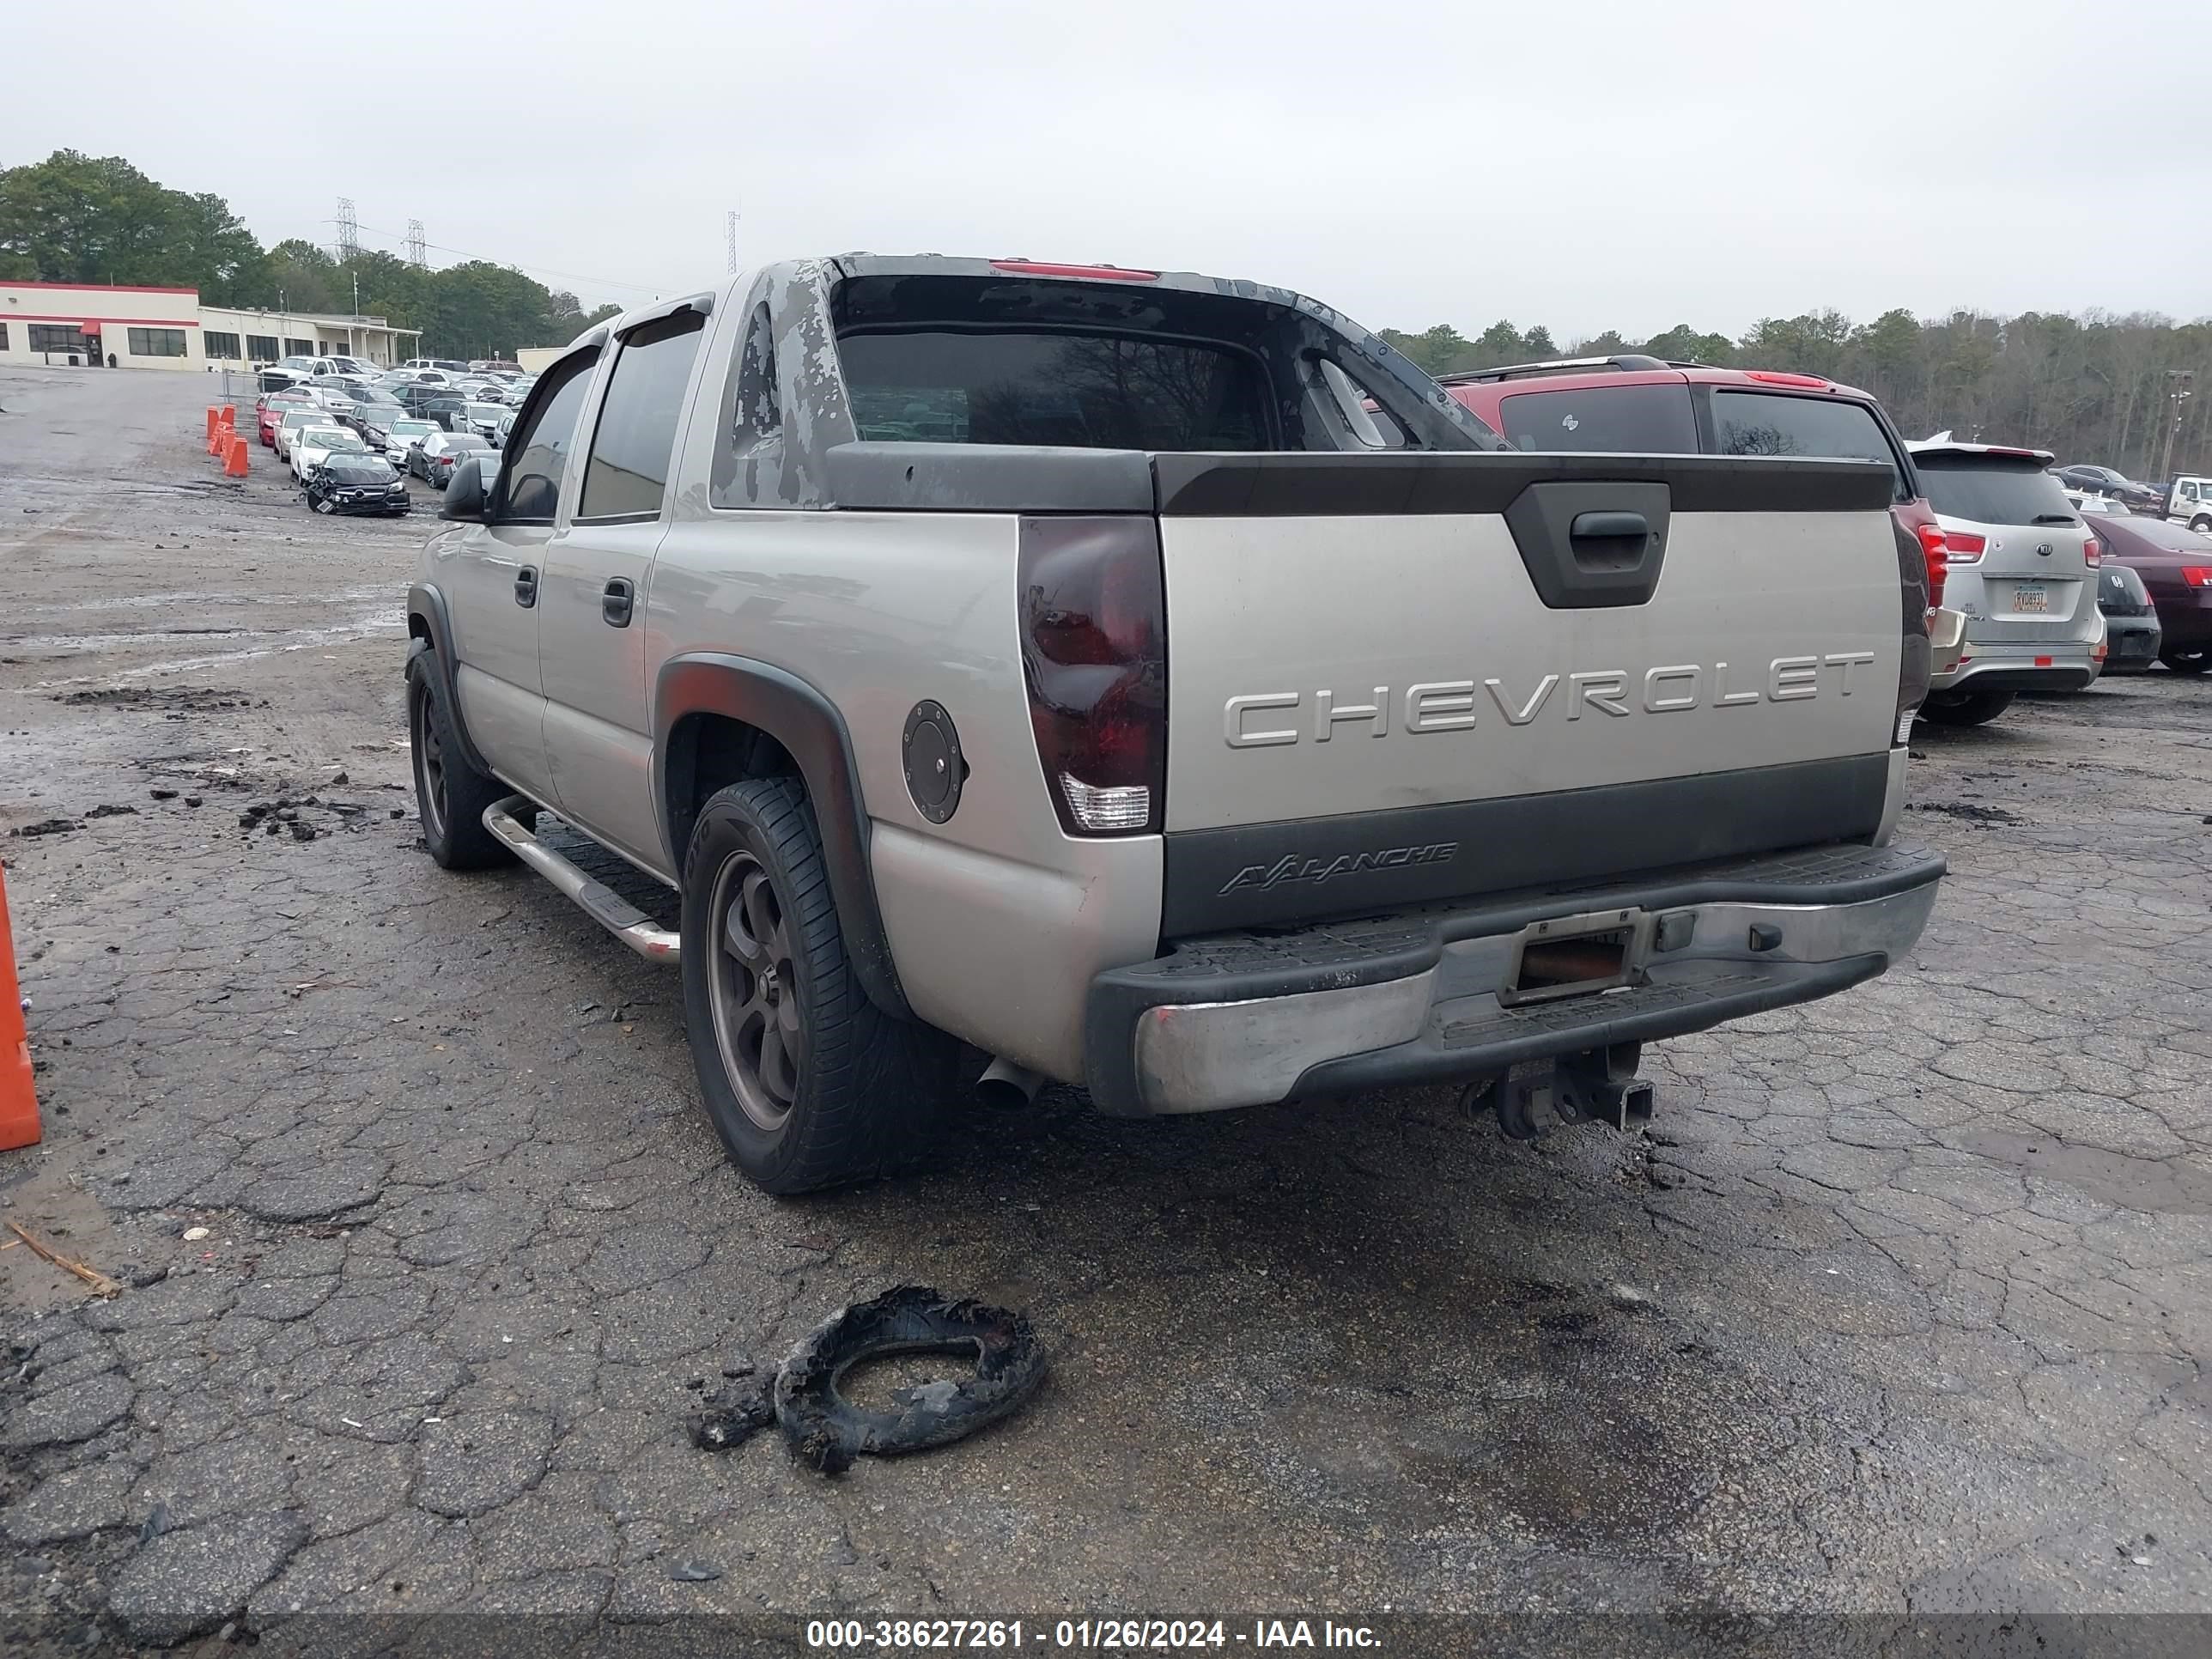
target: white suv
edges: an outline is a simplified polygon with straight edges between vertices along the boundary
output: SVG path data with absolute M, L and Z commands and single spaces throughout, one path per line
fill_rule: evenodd
M 1955 668 L 1935 675 L 1921 714 L 1939 725 L 1979 725 L 2002 713 L 2020 690 L 2074 690 L 2095 679 L 2105 633 L 2095 585 L 2101 544 L 2052 475 L 2051 453 L 2021 447 L 1958 443 L 1945 438 L 1910 445 L 1923 487 L 1943 532 L 1949 568 L 1944 605 L 1966 617 L 1963 652 Z

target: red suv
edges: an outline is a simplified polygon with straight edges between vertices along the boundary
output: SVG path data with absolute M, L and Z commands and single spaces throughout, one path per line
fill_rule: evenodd
M 1611 357 L 1558 360 L 1438 376 L 1453 398 L 1522 450 L 1864 459 L 1887 465 L 1894 478 L 1893 515 L 1905 545 L 1917 543 L 1927 565 L 1929 609 L 1942 605 L 1946 573 L 1944 538 L 1902 441 L 1872 395 L 1811 375 L 1777 371 L 1718 368 L 1626 353 Z

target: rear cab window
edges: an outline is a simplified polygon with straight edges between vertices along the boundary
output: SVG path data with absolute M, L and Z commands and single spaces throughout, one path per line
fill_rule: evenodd
M 1696 454 L 1700 447 L 1688 385 L 1679 382 L 1563 388 L 1512 392 L 1501 399 L 1500 417 L 1507 441 L 1521 451 Z
M 1057 281 L 1025 276 L 858 276 L 842 281 L 832 297 L 832 325 L 858 435 L 863 441 L 1170 451 L 1344 450 L 1397 441 L 1419 447 L 1440 416 L 1420 410 L 1417 393 L 1350 361 L 1343 337 L 1288 306 L 1242 296 L 1137 282 Z
M 1264 370 L 1250 354 L 1225 345 L 1071 329 L 1011 327 L 986 333 L 945 328 L 884 329 L 840 335 L 839 346 L 859 435 L 863 441 L 1069 447 L 1146 450 L 1253 450 L 1272 447 Z
M 1923 451 L 1917 461 L 1930 505 L 1938 514 L 1980 524 L 2008 526 L 2074 524 L 2079 521 L 2060 484 L 2035 458 Z
M 1828 395 L 1798 395 L 1716 386 L 1711 392 L 1716 453 L 1726 455 L 1875 460 L 1891 468 L 1894 500 L 1902 502 L 1914 498 L 1909 473 L 1871 408 L 1856 400 Z

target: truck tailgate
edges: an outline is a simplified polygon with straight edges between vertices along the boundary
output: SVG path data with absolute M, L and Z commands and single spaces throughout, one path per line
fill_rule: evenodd
M 1155 457 L 1169 623 L 1168 932 L 1338 914 L 1869 834 L 1881 816 L 1901 665 L 1899 562 L 1887 469 L 1860 463 L 1761 459 L 1457 453 Z

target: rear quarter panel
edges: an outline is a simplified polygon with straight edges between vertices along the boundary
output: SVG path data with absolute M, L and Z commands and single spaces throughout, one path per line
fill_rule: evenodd
M 980 1047 L 1068 1081 L 1082 1077 L 1082 1016 L 1091 980 L 1103 969 L 1149 958 L 1158 948 L 1162 848 L 1158 836 L 1076 841 L 1061 832 L 1048 796 L 1030 722 L 1016 620 L 1017 519 L 1001 515 L 708 509 L 702 490 L 686 489 L 652 575 L 646 615 L 648 686 L 668 659 L 692 651 L 725 652 L 774 664 L 815 687 L 841 712 L 854 750 L 878 901 L 902 989 L 918 1016 Z M 951 714 L 969 769 L 955 816 L 933 825 L 915 807 L 903 781 L 902 733 L 908 712 L 927 698 Z

